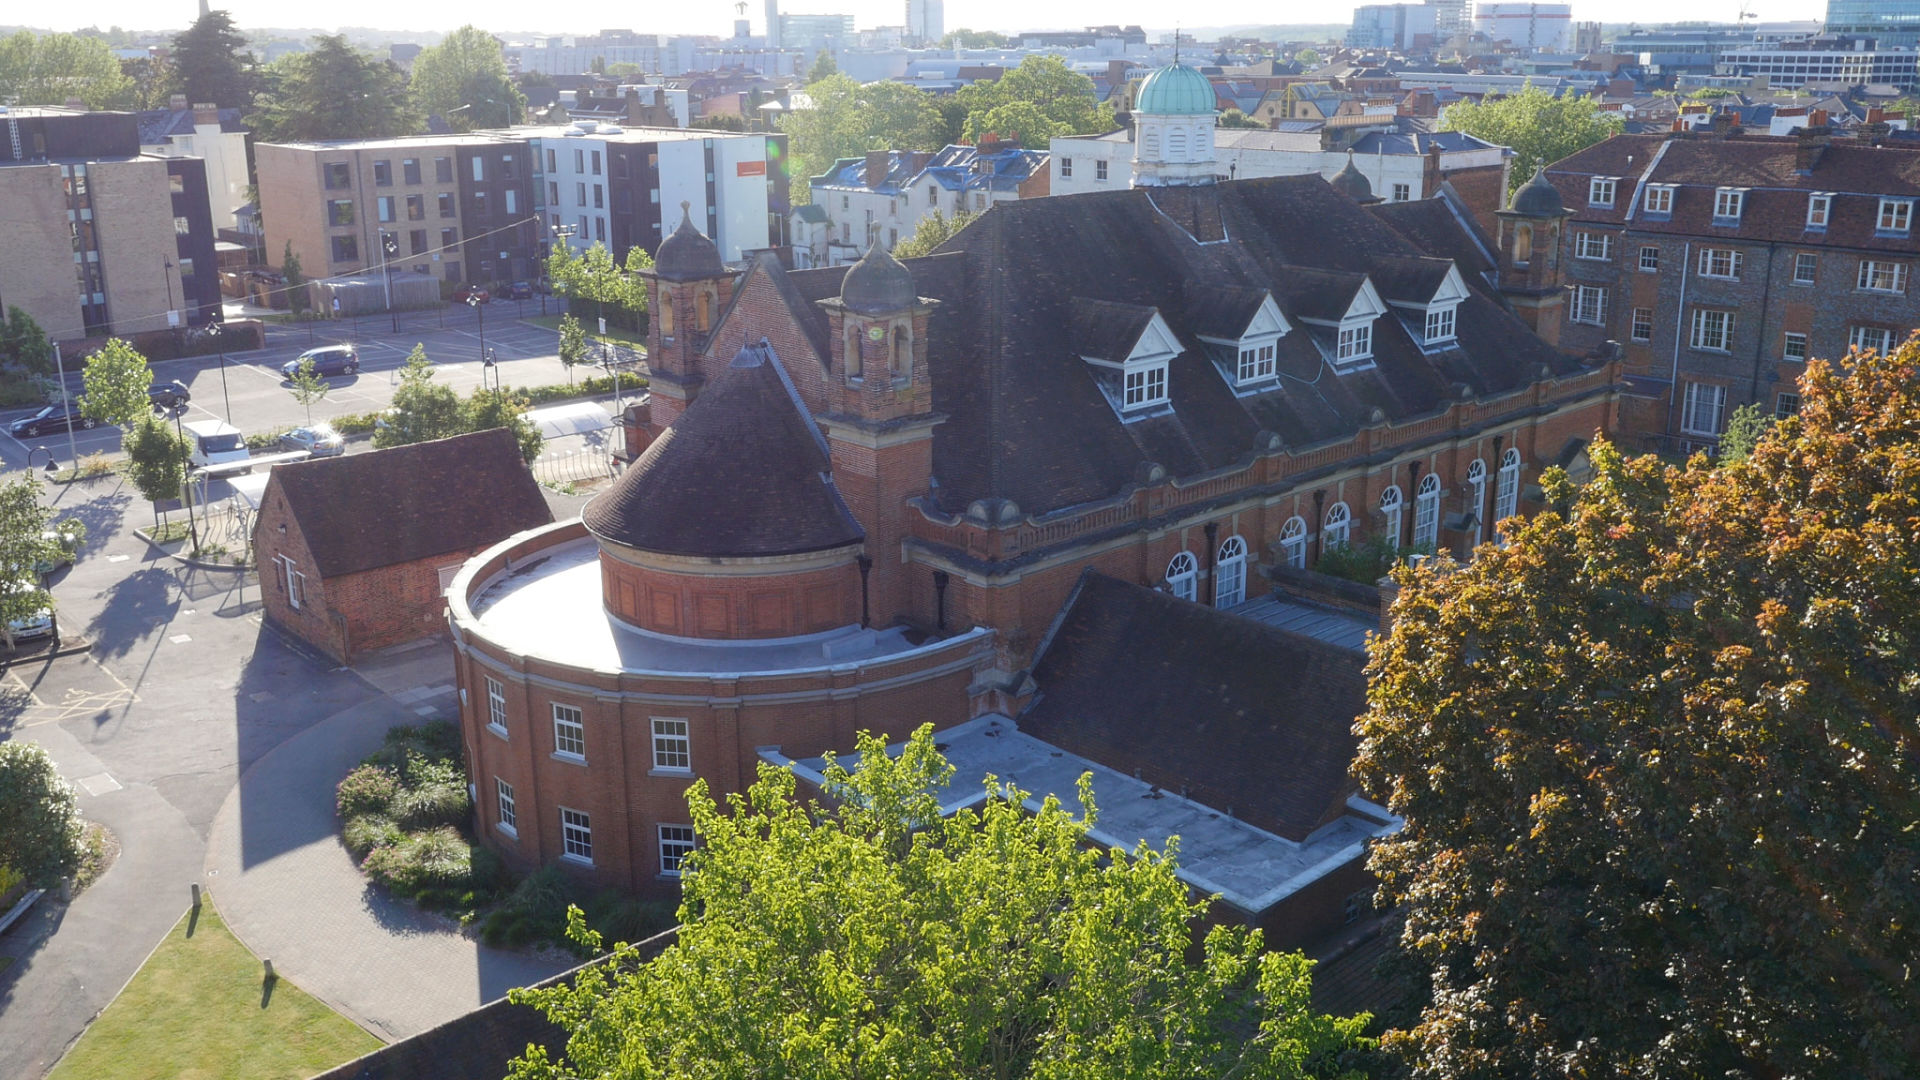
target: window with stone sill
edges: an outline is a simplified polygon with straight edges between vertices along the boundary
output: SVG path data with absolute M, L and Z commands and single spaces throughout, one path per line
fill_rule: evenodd
M 1647 342 L 1651 340 L 1652 335 L 1653 313 L 1651 308 L 1635 308 L 1632 313 L 1631 332 L 1631 340 L 1638 342 Z
M 1594 286 L 1581 285 L 1575 287 L 1569 316 L 1574 322 L 1592 325 L 1604 325 L 1607 317 L 1608 301 L 1608 293 L 1606 289 Z
M 500 830 L 511 837 L 517 837 L 517 817 L 513 786 L 496 776 L 497 824 Z
M 1741 275 L 1744 263 L 1744 253 L 1733 249 L 1703 248 L 1699 254 L 1698 267 L 1698 274 L 1703 277 L 1732 280 L 1737 280 Z
M 1639 269 L 1643 272 L 1655 272 L 1659 271 L 1660 255 L 1660 249 L 1656 246 L 1641 246 L 1639 254 Z
M 583 711 L 578 707 L 557 703 L 552 703 L 552 711 L 556 756 L 585 761 L 585 750 Z
M 503 685 L 491 677 L 484 677 L 488 708 L 488 729 L 503 738 L 508 736 L 506 702 Z
M 1576 235 L 1575 257 L 1584 260 L 1611 261 L 1614 238 L 1609 234 L 1582 231 Z
M 1782 358 L 1788 361 L 1806 361 L 1808 353 L 1808 339 L 1805 333 L 1786 332 L 1784 336 Z
M 1503 454 L 1502 463 L 1497 473 L 1494 516 L 1496 523 L 1517 514 L 1519 485 L 1522 466 L 1521 455 L 1517 449 L 1510 448 Z
M 691 772 L 689 721 L 685 719 L 653 718 L 651 722 L 653 743 L 653 767 L 658 770 L 676 772 Z
M 684 872 L 686 859 L 696 849 L 696 836 L 694 828 L 689 825 L 663 825 L 658 825 L 658 835 L 660 858 L 660 871 L 662 876 L 679 877 Z
M 1725 352 L 1730 350 L 1733 313 L 1729 311 L 1702 309 L 1692 313 L 1690 346 L 1698 350 Z
M 1798 285 L 1810 285 L 1816 283 L 1818 257 L 1816 253 L 1802 252 L 1795 254 L 1795 259 L 1792 277 L 1792 283 Z
M 1857 278 L 1857 288 L 1864 291 L 1888 293 L 1902 293 L 1906 291 L 1909 267 L 1906 263 L 1880 260 L 1861 260 Z
M 562 825 L 563 841 L 563 857 L 590 866 L 593 861 L 593 851 L 590 815 L 562 806 L 559 811 Z

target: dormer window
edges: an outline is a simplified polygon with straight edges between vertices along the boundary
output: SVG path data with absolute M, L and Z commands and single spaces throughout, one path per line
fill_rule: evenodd
M 1737 223 L 1742 214 L 1746 189 L 1724 187 L 1716 189 L 1713 218 L 1717 224 Z
M 1617 178 L 1607 177 L 1593 177 L 1590 182 L 1589 206 L 1600 208 L 1609 208 L 1614 205 L 1617 187 Z
M 1236 381 L 1242 385 L 1274 378 L 1276 373 L 1276 343 L 1270 342 L 1263 344 L 1246 344 L 1239 349 Z
M 1807 230 L 1823 230 L 1827 228 L 1830 217 L 1832 200 L 1832 193 L 1813 193 L 1809 198 L 1806 225 Z
M 1185 349 L 1154 308 L 1103 301 L 1075 300 L 1073 332 L 1082 360 L 1088 363 L 1096 385 L 1123 422 L 1162 414 L 1170 408 L 1170 361 Z
M 1123 410 L 1130 411 L 1164 404 L 1168 401 L 1167 378 L 1167 362 L 1163 360 L 1134 366 L 1129 365 L 1124 372 Z
M 1671 215 L 1675 188 L 1670 185 L 1653 185 L 1648 187 L 1644 199 L 1644 207 L 1647 213 L 1652 214 Z
M 1455 330 L 1456 304 L 1431 306 L 1426 313 L 1424 343 L 1430 346 L 1452 341 L 1456 338 Z
M 1339 328 L 1335 361 L 1342 365 L 1352 364 L 1371 358 L 1371 340 L 1372 326 L 1369 322 Z
M 1293 329 L 1268 291 L 1251 289 L 1210 290 L 1200 310 L 1196 313 L 1194 327 L 1202 341 L 1211 346 L 1207 352 L 1221 376 L 1239 395 L 1268 390 L 1277 379 L 1278 340 Z
M 1913 207 L 1913 200 L 1907 199 L 1882 198 L 1879 202 L 1878 224 L 1877 231 L 1905 236 L 1910 233 Z

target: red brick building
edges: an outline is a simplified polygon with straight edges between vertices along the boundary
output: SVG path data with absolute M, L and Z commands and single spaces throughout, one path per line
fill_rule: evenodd
M 551 522 L 552 516 L 509 431 L 494 429 L 426 443 L 276 466 L 270 475 L 256 520 L 253 542 L 268 620 L 343 664 L 359 654 L 438 633 L 444 629 L 443 589 L 461 565 L 476 552 L 512 534 Z
M 687 220 L 662 248 L 648 282 L 652 315 L 645 451 L 583 517 L 503 542 L 468 564 L 448 593 L 477 813 L 488 839 L 521 866 L 557 860 L 605 883 L 667 891 L 692 840 L 681 795 L 695 777 L 721 795 L 742 790 L 759 765 L 848 750 L 860 728 L 898 738 L 924 721 L 983 741 L 994 724 L 1039 746 L 1047 698 L 1084 679 L 1042 644 L 1068 609 L 1097 636 L 1092 610 L 1189 611 L 1212 640 L 1247 641 L 1282 674 L 1277 690 L 1252 661 L 1191 663 L 1158 680 L 1164 735 L 1230 754 L 1218 734 L 1248 722 L 1235 694 L 1270 700 L 1270 734 L 1242 765 L 1299 755 L 1307 772 L 1240 777 L 1286 789 L 1261 818 L 1252 803 L 1214 808 L 1296 855 L 1333 830 L 1391 827 L 1352 802 L 1347 767 L 1354 694 L 1308 714 L 1315 649 L 1255 630 L 1265 566 L 1310 567 L 1329 548 L 1384 534 L 1402 546 L 1463 552 L 1492 537 L 1495 520 L 1536 507 L 1538 471 L 1568 459 L 1613 420 L 1616 362 L 1564 353 L 1531 331 L 1510 300 L 1517 228 L 1492 239 L 1454 197 L 1378 206 L 1364 188 L 1306 176 L 1091 193 L 995 206 L 932 255 L 900 263 L 878 247 L 853 266 L 791 271 L 765 256 L 734 272 Z M 1298 902 L 1325 913 L 1358 873 L 1359 841 L 1298 872 L 1324 884 Z M 1112 630 L 1100 678 L 1143 685 L 1153 651 Z M 1085 740 L 1086 759 L 1124 787 L 1129 767 L 1101 765 L 1131 738 Z M 1247 893 L 1249 917 L 1273 917 L 1274 887 Z M 1187 787 L 1207 790 L 1202 762 L 1186 761 Z

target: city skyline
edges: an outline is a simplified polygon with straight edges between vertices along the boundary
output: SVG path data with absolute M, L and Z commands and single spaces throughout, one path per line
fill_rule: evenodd
M 496 0 L 474 0 L 454 10 L 429 6 L 397 8 L 380 0 L 340 0 L 326 8 L 333 18 L 321 28 L 361 27 L 403 32 L 443 31 L 468 22 L 496 33 L 584 34 L 603 28 L 625 28 L 645 32 L 727 35 L 736 17 L 749 19 L 755 34 L 763 33 L 762 4 L 752 2 L 741 16 L 733 3 L 721 2 L 645 12 L 608 0 L 590 0 L 547 15 L 550 25 L 527 25 L 535 17 L 522 5 Z M 1032 5 L 1005 0 L 960 0 L 947 6 L 946 27 L 1011 31 L 1070 28 L 1101 23 L 1140 24 L 1153 31 L 1167 31 L 1165 7 L 1143 0 L 1048 5 L 1038 18 Z M 1575 18 L 1610 25 L 1702 20 L 1730 23 L 1742 7 L 1737 0 L 1573 0 Z M 37 28 L 60 31 L 115 26 L 133 30 L 175 30 L 184 28 L 198 13 L 192 3 L 175 3 L 179 14 L 161 17 L 153 5 L 129 0 L 102 0 L 80 8 L 35 12 Z M 1261 17 L 1248 5 L 1207 0 L 1182 7 L 1185 25 L 1199 28 L 1272 25 L 1327 25 L 1347 22 L 1356 4 L 1338 3 L 1315 9 L 1283 9 Z M 861 28 L 902 24 L 905 4 L 893 0 L 806 0 L 782 7 L 793 13 L 833 12 L 852 14 Z M 300 23 L 284 6 L 263 0 L 232 0 L 214 7 L 228 10 L 242 28 L 292 27 Z M 1763 4 L 1757 17 L 1769 22 L 1823 18 L 1826 0 L 1782 0 Z

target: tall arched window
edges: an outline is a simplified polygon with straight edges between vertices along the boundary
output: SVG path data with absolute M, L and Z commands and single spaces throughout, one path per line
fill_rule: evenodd
M 862 336 L 859 325 L 849 320 L 843 327 L 845 373 L 847 378 L 855 379 L 863 377 L 862 350 Z
M 1429 552 L 1437 548 L 1441 486 L 1437 474 L 1430 472 L 1421 481 L 1416 498 L 1416 515 L 1414 527 L 1413 545 Z
M 1283 527 L 1280 539 L 1285 564 L 1290 567 L 1304 569 L 1306 565 L 1307 527 L 1302 517 L 1294 516 L 1287 521 Z
M 1243 539 L 1237 535 L 1228 538 L 1218 549 L 1215 571 L 1214 606 L 1224 609 L 1238 605 L 1245 600 L 1247 546 Z
M 1344 501 L 1334 503 L 1328 510 L 1325 517 L 1322 533 L 1324 549 L 1330 551 L 1347 545 L 1350 537 L 1350 509 Z
M 1473 519 L 1471 546 L 1478 547 L 1482 537 L 1482 527 L 1485 511 L 1486 463 L 1481 459 L 1475 459 L 1469 466 L 1466 479 L 1469 490 L 1469 511 Z
M 668 339 L 674 335 L 674 314 L 672 297 L 663 290 L 659 298 L 658 309 L 656 313 L 661 334 Z
M 1197 599 L 1197 561 L 1192 553 L 1183 550 L 1175 555 L 1169 563 L 1166 570 L 1166 579 L 1172 595 L 1182 600 L 1193 601 Z
M 1403 506 L 1403 495 L 1397 485 L 1389 485 L 1382 493 L 1379 505 L 1383 518 L 1383 535 L 1392 546 L 1397 547 L 1403 542 L 1401 530 Z
M 1533 244 L 1533 238 L 1531 226 L 1524 224 L 1517 226 L 1513 260 L 1515 266 L 1525 266 L 1530 262 Z
M 890 359 L 891 373 L 897 377 L 908 375 L 910 370 L 911 348 L 911 338 L 906 328 L 896 326 L 892 335 Z
M 714 294 L 703 290 L 697 297 L 697 308 L 696 329 L 702 332 L 710 330 L 712 325 Z
M 1498 473 L 1495 501 L 1494 520 L 1496 524 L 1517 513 L 1517 508 L 1521 467 L 1521 456 L 1517 448 L 1510 448 L 1504 453 Z

